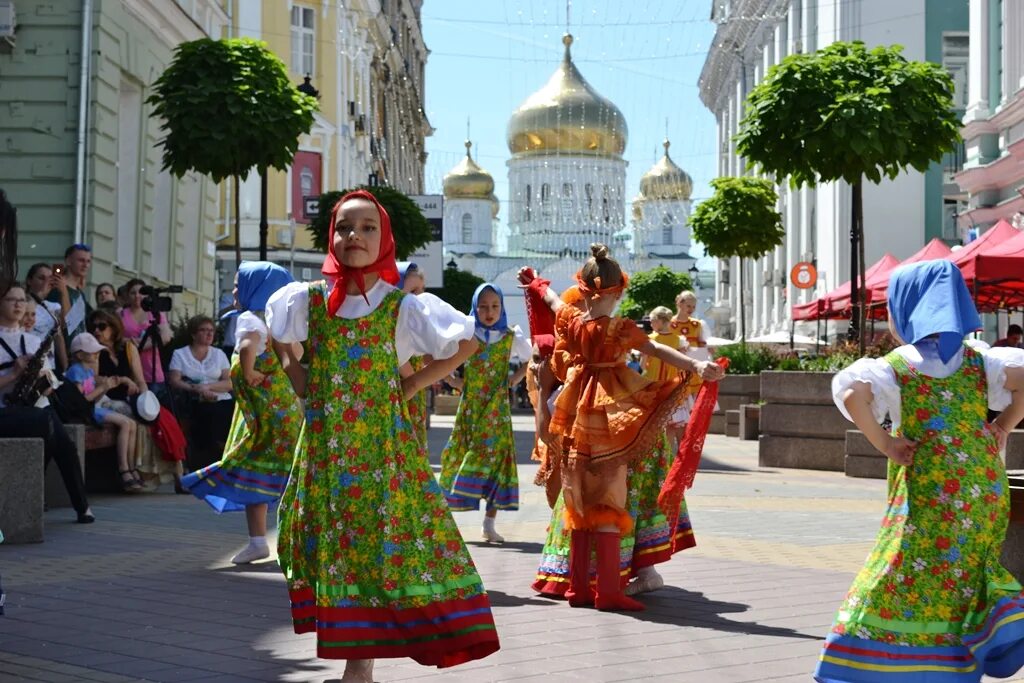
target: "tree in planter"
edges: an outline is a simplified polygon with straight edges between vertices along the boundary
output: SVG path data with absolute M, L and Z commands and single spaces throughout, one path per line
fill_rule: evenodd
M 694 239 L 702 243 L 708 255 L 720 258 L 739 257 L 740 329 L 741 343 L 745 344 L 745 315 L 744 260 L 748 258 L 757 259 L 782 244 L 785 236 L 781 215 L 776 209 L 778 197 L 771 181 L 756 177 L 720 177 L 710 181 L 714 192 L 710 198 L 699 204 L 690 218 Z
M 146 102 L 154 107 L 151 115 L 163 120 L 161 128 L 167 135 L 158 143 L 163 149 L 163 167 L 179 177 L 190 171 L 208 175 L 217 183 L 229 177 L 234 178 L 235 254 L 237 263 L 241 261 L 240 240 L 239 182 L 255 167 L 262 177 L 264 190 L 261 200 L 260 240 L 260 259 L 266 260 L 267 236 L 265 181 L 268 168 L 287 170 L 299 145 L 299 136 L 311 130 L 317 106 L 316 99 L 300 92 L 289 80 L 287 66 L 261 42 L 244 38 L 218 40 L 202 39 L 179 44 L 171 63 L 153 85 L 153 93 Z
M 326 192 L 320 196 L 318 213 L 307 227 L 316 249 L 326 251 L 332 211 L 342 196 L 357 189 L 368 191 L 378 200 L 388 213 L 396 246 L 396 254 L 399 260 L 403 260 L 433 239 L 433 234 L 431 226 L 414 201 L 403 193 L 393 188 L 381 186 L 364 186 L 347 190 Z
M 907 60 L 902 55 L 902 46 L 880 47 L 868 50 L 862 42 L 836 42 L 814 53 L 790 55 L 769 70 L 766 78 L 747 95 L 747 111 L 736 137 L 737 153 L 780 181 L 788 176 L 792 187 L 842 180 L 851 185 L 851 302 L 853 307 L 850 334 L 864 351 L 863 298 L 864 268 L 862 180 L 880 183 L 883 177 L 891 179 L 911 167 L 924 173 L 960 140 L 958 119 L 953 110 L 953 80 L 940 64 Z
M 682 291 L 691 289 L 692 285 L 689 275 L 685 273 L 678 273 L 660 264 L 651 270 L 638 272 L 631 277 L 629 285 L 619 305 L 618 315 L 635 320 L 641 319 L 657 306 L 665 306 L 674 310 L 675 297 Z
M 485 283 L 483 279 L 470 272 L 458 269 L 449 265 L 443 272 L 443 286 L 439 288 L 428 288 L 428 290 L 458 310 L 472 314 L 472 300 L 473 294 L 479 285 Z

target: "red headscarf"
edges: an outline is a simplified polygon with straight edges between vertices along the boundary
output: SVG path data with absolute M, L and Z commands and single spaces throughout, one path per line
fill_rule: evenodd
M 333 317 L 346 298 L 348 281 L 354 282 L 368 304 L 365 291 L 364 276 L 368 273 L 378 273 L 382 279 L 391 284 L 397 284 L 400 278 L 395 259 L 395 246 L 389 215 L 374 195 L 365 190 L 356 190 L 343 196 L 334 207 L 328 235 L 328 249 L 322 268 L 322 274 L 337 279 L 328 299 L 328 314 Z M 362 199 L 372 202 L 378 209 L 380 220 L 380 246 L 378 256 L 372 264 L 359 269 L 348 268 L 339 261 L 333 251 L 335 229 L 341 207 L 347 201 L 353 199 Z

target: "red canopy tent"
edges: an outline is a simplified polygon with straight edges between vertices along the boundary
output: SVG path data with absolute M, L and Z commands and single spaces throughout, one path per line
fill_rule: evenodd
M 995 245 L 976 256 L 969 265 L 973 270 L 973 285 L 976 301 L 980 309 L 989 310 L 997 310 L 1003 308 L 1016 308 L 1024 306 L 1024 232 L 1015 229 L 1005 221 L 1001 221 L 1017 234 Z
M 944 242 L 937 238 L 933 238 L 930 242 L 917 252 L 899 263 L 901 265 L 945 258 L 949 258 L 952 251 Z M 867 277 L 868 298 L 873 307 L 884 307 L 887 299 L 887 290 L 890 277 L 894 268 L 873 278 Z
M 816 300 L 802 305 L 793 305 L 792 310 L 792 320 L 800 321 L 822 319 L 840 319 L 849 317 L 851 305 L 851 282 L 847 281 Z M 865 282 L 870 283 L 883 277 L 887 278 L 893 269 L 900 264 L 899 260 L 887 252 L 881 259 L 865 271 Z

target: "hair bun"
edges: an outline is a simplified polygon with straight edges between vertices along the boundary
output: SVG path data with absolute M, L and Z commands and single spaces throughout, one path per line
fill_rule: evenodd
M 601 243 L 592 243 L 590 247 L 593 258 L 598 262 L 606 260 L 609 255 L 609 248 L 605 245 Z

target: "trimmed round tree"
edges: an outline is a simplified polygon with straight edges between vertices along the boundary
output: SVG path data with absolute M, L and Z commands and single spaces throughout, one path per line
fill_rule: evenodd
M 318 213 L 306 228 L 312 236 L 315 249 L 326 251 L 332 211 L 342 196 L 357 189 L 368 191 L 383 205 L 389 216 L 396 247 L 396 254 L 399 260 L 403 260 L 418 249 L 432 240 L 433 235 L 431 225 L 411 198 L 398 190 L 383 186 L 363 186 L 346 190 L 326 192 L 320 196 Z
M 748 94 L 746 114 L 736 137 L 738 154 L 781 182 L 787 176 L 793 187 L 843 180 L 852 186 L 851 219 L 851 301 L 853 309 L 849 338 L 857 338 L 864 350 L 862 291 L 864 283 L 863 210 L 862 189 L 863 178 L 877 184 L 884 178 L 893 179 L 910 167 L 924 173 L 960 140 L 958 119 L 953 109 L 953 82 L 941 64 L 906 60 L 899 45 L 869 49 L 861 42 L 836 42 L 814 53 L 790 55 L 769 70 L 765 78 Z
M 631 276 L 629 285 L 619 305 L 618 315 L 635 320 L 638 320 L 649 314 L 652 309 L 658 306 L 665 306 L 675 311 L 675 298 L 680 292 L 693 288 L 689 274 L 676 272 L 662 265 L 652 269 L 635 273 Z
M 245 38 L 221 39 L 203 39 L 182 43 L 176 49 L 171 63 L 153 85 L 153 94 L 146 100 L 153 108 L 151 115 L 163 120 L 162 129 L 166 134 L 159 144 L 163 149 L 163 167 L 179 177 L 190 171 L 208 175 L 217 183 L 229 177 L 234 178 L 235 258 L 240 262 L 239 225 L 239 182 L 255 167 L 265 181 L 267 169 L 287 170 L 298 148 L 300 136 L 311 129 L 318 106 L 316 99 L 298 91 L 289 79 L 287 67 L 263 42 Z M 260 258 L 266 260 L 267 225 L 264 193 L 261 203 L 260 240 Z
M 781 214 L 776 209 L 778 196 L 772 183 L 767 179 L 755 177 L 719 177 L 710 182 L 714 191 L 712 197 L 700 203 L 690 218 L 694 239 L 704 245 L 707 254 L 719 258 L 739 257 L 740 312 L 740 331 L 741 343 L 745 343 L 744 261 L 749 258 L 757 259 L 781 245 L 785 237 Z

